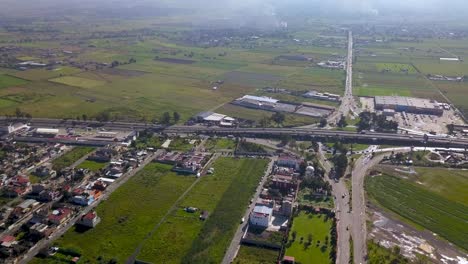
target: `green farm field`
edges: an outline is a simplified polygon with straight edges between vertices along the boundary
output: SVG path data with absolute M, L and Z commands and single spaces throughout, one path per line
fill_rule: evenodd
M 248 202 L 265 169 L 268 160 L 246 159 L 219 158 L 214 164 L 215 173 L 202 178 L 179 204 L 177 210 L 166 219 L 150 239 L 144 243 L 141 253 L 138 257 L 139 260 L 150 261 L 156 263 L 219 263 L 223 258 L 225 249 L 228 247 Z M 209 218 L 205 221 L 199 220 L 200 211 L 209 211 Z M 195 213 L 188 213 L 182 210 L 186 207 L 194 207 L 200 210 Z
M 304 264 L 323 263 L 332 263 L 329 255 L 331 250 L 330 233 L 332 227 L 332 223 L 331 219 L 325 220 L 325 215 L 307 213 L 302 211 L 293 220 L 293 225 L 290 234 L 288 245 L 285 250 L 285 255 L 295 257 L 296 261 Z M 305 246 L 308 242 L 309 236 L 312 238 L 310 246 Z M 292 233 L 296 232 L 296 237 L 293 242 Z
M 399 215 L 407 220 L 434 232 L 445 239 L 466 250 L 468 242 L 466 222 L 468 221 L 468 205 L 450 200 L 434 191 L 431 191 L 431 187 L 425 189 L 425 185 L 412 182 L 395 176 L 384 175 L 366 178 L 365 185 L 366 190 L 371 199 L 387 209 Z M 427 184 L 434 184 L 435 178 L 426 173 L 426 178 L 423 178 Z M 439 178 L 444 176 L 439 174 Z
M 17 78 L 13 76 L 2 74 L 0 74 L 0 89 L 9 87 L 22 85 L 27 83 L 28 81 L 21 79 Z
M 108 260 L 115 259 L 120 263 L 124 262 L 131 256 L 138 245 L 152 228 L 164 216 L 179 197 L 194 181 L 195 177 L 183 176 L 170 172 L 171 166 L 155 163 L 151 163 L 114 192 L 109 198 L 98 206 L 96 210 L 102 220 L 95 228 L 86 231 L 80 230 L 74 227 L 55 243 L 61 247 L 75 249 L 82 254 L 81 261 L 95 263 L 100 259 Z

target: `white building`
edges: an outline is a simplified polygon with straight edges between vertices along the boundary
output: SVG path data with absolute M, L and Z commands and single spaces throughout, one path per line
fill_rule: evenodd
M 254 225 L 255 226 L 267 228 L 268 227 L 272 217 L 273 209 L 267 206 L 261 205 L 257 205 L 251 213 L 249 218 L 250 224 Z

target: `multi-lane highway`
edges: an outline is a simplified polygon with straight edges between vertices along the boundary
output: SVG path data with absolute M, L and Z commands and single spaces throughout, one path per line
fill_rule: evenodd
M 348 36 L 347 58 L 346 59 L 346 75 L 345 88 L 345 92 L 340 105 L 339 109 L 331 115 L 329 116 L 328 121 L 330 123 L 334 123 L 338 122 L 339 118 L 342 116 L 348 116 L 349 112 L 352 111 L 355 105 L 353 94 L 353 80 L 352 82 L 353 74 L 352 66 L 353 64 L 353 36 L 351 31 L 349 31 Z
M 213 127 L 191 126 L 171 126 L 163 130 L 168 134 L 198 134 L 223 136 L 250 137 L 273 137 L 290 136 L 302 139 L 314 139 L 318 141 L 335 140 L 344 140 L 351 142 L 383 143 L 388 144 L 395 143 L 396 145 L 415 146 L 419 146 L 424 145 L 438 147 L 458 147 L 463 148 L 468 146 L 468 139 L 463 138 L 443 137 L 434 137 L 436 136 L 427 137 L 427 143 L 425 143 L 425 136 L 392 133 L 364 132 L 359 133 L 355 132 L 334 130 L 320 129 L 296 128 L 223 128 Z

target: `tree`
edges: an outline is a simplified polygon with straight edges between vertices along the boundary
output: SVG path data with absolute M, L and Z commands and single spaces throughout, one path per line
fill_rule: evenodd
M 339 120 L 337 124 L 338 127 L 342 128 L 347 126 L 348 125 L 345 117 L 342 115 Z
M 22 117 L 22 112 L 20 108 L 16 108 L 15 111 L 15 115 L 17 118 Z
M 177 123 L 180 119 L 180 114 L 178 112 L 174 112 L 173 115 L 174 122 Z
M 264 115 L 260 121 L 260 126 L 264 128 L 267 127 L 270 122 L 270 118 L 269 118 L 265 116 Z
M 320 127 L 322 128 L 327 126 L 328 123 L 326 119 L 324 118 L 323 117 L 320 121 L 319 126 Z
M 88 118 L 89 117 L 85 114 L 84 115 L 83 113 L 82 118 L 85 122 Z
M 454 133 L 454 128 L 455 130 L 454 124 L 447 124 L 447 127 L 446 125 L 448 132 L 449 135 L 453 135 Z
M 275 112 L 271 117 L 272 120 L 279 125 L 280 124 L 282 124 L 285 120 L 285 114 L 280 112 Z
M 166 125 L 170 124 L 171 118 L 169 112 L 164 112 L 162 116 L 161 121 L 162 124 L 166 124 Z

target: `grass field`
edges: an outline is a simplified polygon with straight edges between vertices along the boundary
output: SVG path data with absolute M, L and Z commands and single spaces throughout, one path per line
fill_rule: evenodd
M 153 236 L 144 245 L 138 259 L 158 263 L 219 263 L 224 255 L 224 251 L 228 246 L 248 202 L 259 179 L 263 174 L 267 160 L 220 158 L 214 163 L 215 173 L 211 175 L 203 177 L 180 203 L 177 210 L 162 224 Z M 208 220 L 202 222 L 198 218 L 201 210 L 210 212 Z M 187 213 L 182 209 L 186 207 L 195 207 L 201 209 L 196 213 Z
M 57 77 L 74 74 L 79 73 L 81 70 L 77 68 L 65 66 L 51 70 L 41 69 L 31 69 L 24 71 L 19 71 L 14 73 L 13 75 L 19 78 L 25 79 L 31 81 L 46 80 Z
M 236 143 L 234 140 L 230 139 L 221 138 L 215 139 L 211 138 L 207 140 L 204 146 L 206 149 L 211 150 L 222 150 L 226 149 L 231 150 L 235 149 L 236 145 Z
M 287 249 L 286 247 L 285 255 L 295 257 L 296 261 L 304 264 L 323 263 L 331 263 L 330 254 L 331 247 L 330 236 L 330 231 L 332 227 L 332 223 L 331 219 L 325 221 L 325 215 L 317 215 L 304 212 L 300 212 L 298 216 L 293 219 L 293 225 L 291 230 Z M 307 242 L 310 236 L 311 238 L 311 244 L 307 247 Z M 296 237 L 293 242 L 292 232 L 296 232 Z
M 18 86 L 22 85 L 27 83 L 28 81 L 14 77 L 13 76 L 0 74 L 0 89 L 9 87 Z
M 245 245 L 241 245 L 238 253 L 236 257 L 233 262 L 235 264 L 272 264 L 277 263 L 277 260 L 279 253 L 278 251 L 269 249 L 250 246 Z
M 85 160 L 85 161 L 78 165 L 77 168 L 80 169 L 80 168 L 87 169 L 93 172 L 96 172 L 102 169 L 108 165 L 108 163 L 103 162 L 99 162 L 87 160 Z
M 385 208 L 394 212 L 402 217 L 438 234 L 440 236 L 464 249 L 468 249 L 468 240 L 466 224 L 468 220 L 468 206 L 461 203 L 454 202 L 432 191 L 428 190 L 422 186 L 407 180 L 392 176 L 385 175 L 366 178 L 365 187 L 368 194 L 372 199 Z M 427 179 L 432 179 L 434 182 L 434 177 L 426 175 Z M 431 180 L 427 180 L 426 182 L 431 182 Z
M 50 79 L 50 81 L 67 85 L 72 86 L 83 88 L 93 88 L 104 85 L 105 83 L 106 82 L 84 78 L 72 76 L 63 76 L 65 77 L 60 77 L 52 79 Z
M 96 148 L 90 147 L 74 147 L 73 149 L 61 156 L 52 161 L 54 171 L 55 170 L 58 171 L 71 165 L 82 157 L 91 152 Z
M 93 229 L 84 232 L 74 227 L 56 242 L 60 247 L 73 248 L 79 251 L 82 255 L 82 263 L 97 263 L 100 256 L 106 262 L 113 258 L 122 264 L 133 253 L 139 243 L 158 221 L 162 218 L 177 199 L 194 181 L 194 177 L 182 176 L 170 172 L 171 166 L 155 163 L 151 163 L 140 172 L 119 188 L 107 200 L 102 202 L 97 208 L 97 212 L 102 222 Z
M 403 264 L 410 263 L 409 261 L 400 255 L 397 249 L 393 249 L 391 250 L 379 245 L 372 241 L 368 241 L 367 243 L 368 253 L 368 263 L 371 264 Z

